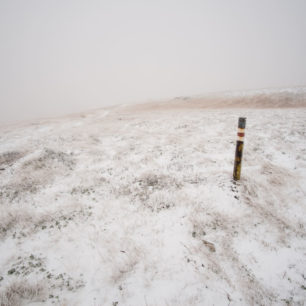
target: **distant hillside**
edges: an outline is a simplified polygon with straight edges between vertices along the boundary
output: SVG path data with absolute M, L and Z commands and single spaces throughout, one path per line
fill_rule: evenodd
M 263 90 L 256 90 L 240 92 L 230 92 L 211 94 L 201 96 L 187 97 L 177 97 L 169 101 L 155 102 L 130 106 L 128 108 L 140 110 L 155 110 L 182 108 L 261 108 L 295 108 L 306 107 L 306 87 L 298 87 L 296 88 L 275 89 Z

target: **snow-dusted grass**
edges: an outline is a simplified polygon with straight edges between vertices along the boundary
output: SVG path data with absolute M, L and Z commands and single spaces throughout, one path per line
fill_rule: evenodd
M 228 109 L 216 110 L 194 109 L 140 112 L 116 108 L 77 117 L 12 128 L 4 128 L 0 137 L 0 305 L 32 304 L 87 305 L 202 305 L 303 304 L 306 298 L 305 218 L 306 206 L 306 109 Z M 246 140 L 242 171 L 242 180 L 234 185 L 232 175 L 238 116 L 247 116 Z
M 46 294 L 44 291 L 45 289 L 42 283 L 29 283 L 29 281 L 23 280 L 15 280 L 6 286 L 6 288 L 1 293 L 0 297 L 1 305 L 13 306 L 22 305 L 26 301 L 37 301 L 41 300 L 42 296 Z

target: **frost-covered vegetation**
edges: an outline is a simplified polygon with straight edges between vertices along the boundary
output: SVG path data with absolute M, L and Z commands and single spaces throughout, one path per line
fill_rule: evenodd
M 45 121 L 36 124 L 2 128 L 0 139 L 0 305 L 53 305 L 254 305 L 302 305 L 306 299 L 306 241 L 305 237 L 306 213 L 306 109 L 203 109 L 166 107 L 137 112 L 137 107 L 120 107 L 75 117 Z M 247 116 L 246 140 L 242 171 L 242 180 L 236 184 L 232 182 L 232 175 L 238 116 Z

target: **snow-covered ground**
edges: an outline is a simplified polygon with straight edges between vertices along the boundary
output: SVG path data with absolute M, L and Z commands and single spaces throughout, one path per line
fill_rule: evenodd
M 48 120 L 31 124 L 2 128 L 0 138 L 0 305 L 255 305 L 303 305 L 306 297 L 306 108 L 270 109 L 212 109 L 194 108 L 139 111 L 135 108 L 121 107 L 98 111 L 68 118 Z M 241 181 L 236 184 L 232 183 L 232 175 L 238 116 L 247 116 L 247 123 Z

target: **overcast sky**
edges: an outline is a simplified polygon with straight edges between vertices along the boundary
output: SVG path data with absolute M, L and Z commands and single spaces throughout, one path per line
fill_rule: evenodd
M 0 124 L 42 117 L 66 114 L 121 103 L 139 102 L 182 95 L 192 95 L 217 91 L 289 86 L 306 85 L 306 0 L 140 0 L 136 1 L 120 0 L 0 0 Z

